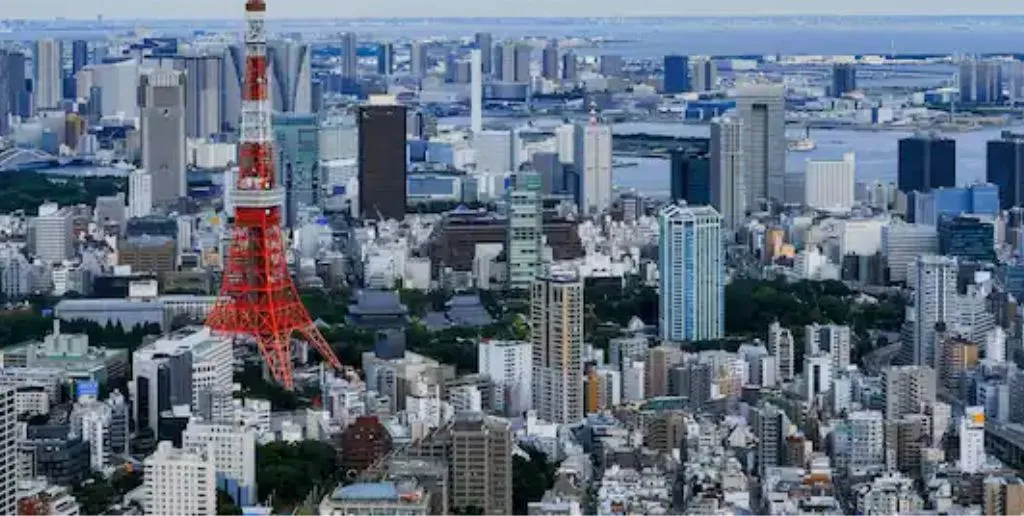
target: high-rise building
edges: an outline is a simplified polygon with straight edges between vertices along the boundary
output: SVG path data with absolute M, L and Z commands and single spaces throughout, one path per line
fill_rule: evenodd
M 1004 131 L 999 140 L 992 140 L 987 143 L 986 176 L 987 181 L 998 186 L 1001 210 L 1007 210 L 1016 206 L 1024 206 L 1024 134 L 1020 134 Z
M 480 50 L 481 54 L 481 59 L 482 69 L 484 74 L 492 74 L 492 52 L 494 45 L 492 35 L 489 33 L 476 33 L 474 39 L 476 49 Z
M 89 46 L 87 41 L 83 40 L 74 40 L 72 43 L 72 62 L 71 75 L 74 76 L 84 67 L 89 64 Z
M 994 104 L 1002 101 L 1002 62 L 991 60 L 980 60 L 970 59 L 961 63 L 959 67 L 959 86 L 960 96 L 959 100 L 960 104 L 975 105 Z
M 785 108 L 784 87 L 780 85 L 763 85 L 740 88 L 737 94 L 737 110 L 744 126 L 744 155 L 748 173 L 746 179 L 746 192 L 749 206 L 756 206 L 761 201 L 772 200 L 782 203 L 785 199 L 785 160 L 787 149 L 785 130 Z
M 583 373 L 582 369 L 583 337 L 583 282 L 576 274 L 552 269 L 535 278 L 531 295 L 531 340 L 533 344 L 533 407 L 540 419 L 561 424 L 577 423 L 583 416 Z
M 121 117 L 127 119 L 135 118 L 140 116 L 140 110 L 144 105 L 139 95 L 140 75 L 140 65 L 133 59 L 126 58 L 119 60 L 113 60 L 92 65 L 92 81 L 95 89 L 90 92 L 98 91 L 98 95 L 90 94 L 90 104 L 97 103 L 100 114 L 105 117 Z
M 795 374 L 795 344 L 793 336 L 790 330 L 782 327 L 778 321 L 774 321 L 768 328 L 768 350 L 775 358 L 775 362 L 778 368 L 776 376 L 780 382 L 792 380 Z
M 3 457 L 0 461 L 0 513 L 7 514 L 19 514 L 17 507 L 18 499 L 17 495 L 19 450 L 18 445 L 18 414 L 16 408 L 16 389 L 4 387 L 0 389 L 0 457 Z
M 312 88 L 311 53 L 308 45 L 291 41 L 284 41 L 269 44 L 267 50 L 267 73 L 270 83 L 270 94 L 273 110 L 277 112 L 290 112 L 307 114 L 312 112 Z
M 939 222 L 938 230 L 939 254 L 950 256 L 970 261 L 983 262 L 994 262 L 996 258 L 996 220 L 992 217 L 966 215 L 962 216 L 944 216 Z
M 341 62 L 342 68 L 342 75 L 347 85 L 355 85 L 358 78 L 358 59 L 357 55 L 358 49 L 358 44 L 357 35 L 353 32 L 347 32 L 342 35 L 341 41 L 342 53 L 342 58 Z
M 835 212 L 849 212 L 854 204 L 854 192 L 856 173 L 856 162 L 854 153 L 846 153 L 841 161 L 808 160 L 806 164 L 804 201 L 806 205 L 817 210 Z
M 179 67 L 185 74 L 185 115 L 186 135 L 191 138 L 206 138 L 218 133 L 222 130 L 224 123 L 224 111 L 221 105 L 224 76 L 224 67 L 221 55 L 202 55 L 180 57 Z
M 882 253 L 886 260 L 889 282 L 906 282 L 908 277 L 908 268 L 914 261 L 918 255 L 932 255 L 938 253 L 938 234 L 935 227 L 921 224 L 907 224 L 894 221 L 882 228 Z
M 690 76 L 690 65 L 688 56 L 678 55 L 669 55 L 664 57 L 664 82 L 663 91 L 668 94 L 676 94 L 691 91 Z
M 532 346 L 531 342 L 514 341 L 482 340 L 478 348 L 478 374 L 486 375 L 493 381 L 495 390 L 495 410 L 508 415 L 521 414 L 532 407 Z
M 710 190 L 711 204 L 723 217 L 724 226 L 732 230 L 744 222 L 747 206 L 746 179 L 746 164 L 744 150 L 744 127 L 742 119 L 730 117 L 714 119 L 711 124 L 710 153 Z
M 483 59 L 481 50 L 477 48 L 471 51 L 470 62 L 471 69 L 470 74 L 471 89 L 470 93 L 471 101 L 471 134 L 476 135 L 482 131 L 483 95 L 483 71 L 482 67 Z
M 621 75 L 625 64 L 624 58 L 620 55 L 610 55 L 606 54 L 599 57 L 599 73 L 606 77 L 615 77 Z
M 508 130 L 483 130 L 473 135 L 473 146 L 477 157 L 476 166 L 476 171 L 486 173 L 509 173 L 516 169 L 514 161 L 519 149 L 515 149 L 516 139 L 512 131 Z
M 285 186 L 285 222 L 287 227 L 294 227 L 297 221 L 297 216 L 300 206 L 316 207 L 320 204 L 323 180 L 320 168 L 319 135 L 319 127 L 317 117 L 313 115 L 286 113 L 273 114 L 274 148 L 274 163 L 277 176 L 277 183 Z
M 574 82 L 578 80 L 578 71 L 576 54 L 571 50 L 567 50 L 562 56 L 562 79 L 565 81 Z
M 805 355 L 821 353 L 831 357 L 833 371 L 837 374 L 841 371 L 845 371 L 850 364 L 851 342 L 851 331 L 850 326 L 830 324 L 823 325 L 815 323 L 815 324 L 805 326 L 805 344 L 806 348 Z
M 54 203 L 45 203 L 39 207 L 37 218 L 30 219 L 29 226 L 30 247 L 37 258 L 43 262 L 49 264 L 60 263 L 75 256 L 74 233 L 74 216 L 69 208 L 61 208 Z
M 659 229 L 660 306 L 659 325 L 662 340 L 674 342 L 720 339 L 724 334 L 724 257 L 721 232 L 722 216 L 712 207 L 675 204 L 664 207 L 658 215 Z
M 0 135 L 5 135 L 10 131 L 9 116 L 26 116 L 22 109 L 24 102 L 26 108 L 30 108 L 27 101 L 28 92 L 26 88 L 25 71 L 25 56 L 20 53 L 0 48 Z
M 150 215 L 152 211 L 153 192 L 152 191 L 152 177 L 145 169 L 136 169 L 130 172 L 129 178 L 128 191 L 129 196 L 128 207 L 128 213 L 130 218 L 144 217 Z
M 390 98 L 371 97 L 370 103 L 359 108 L 358 122 L 359 130 L 359 198 L 360 210 L 363 218 L 403 220 L 405 215 L 406 201 L 406 108 L 398 105 Z
M 183 450 L 200 455 L 212 449 L 212 459 L 216 475 L 217 487 L 228 493 L 238 506 L 250 506 L 257 503 L 256 482 L 256 451 L 255 432 L 250 429 L 227 422 L 207 422 L 197 419 L 192 419 L 182 434 L 182 446 Z
M 906 414 L 923 414 L 926 407 L 934 404 L 936 399 L 936 374 L 934 368 L 927 366 L 901 366 L 885 368 L 882 373 L 883 379 L 883 392 L 885 399 L 885 416 L 887 420 L 894 420 Z
M 597 116 L 593 114 L 589 122 L 576 124 L 573 147 L 575 169 L 580 179 L 580 184 L 577 190 L 580 194 L 580 212 L 586 214 L 603 212 L 611 206 L 612 175 L 612 136 L 611 127 L 598 121 Z
M 501 49 L 500 55 L 501 59 L 500 80 L 507 83 L 528 83 L 530 80 L 530 64 L 532 51 L 532 47 L 528 44 L 512 41 L 504 42 L 499 48 Z
M 752 424 L 758 443 L 756 452 L 757 466 L 762 478 L 767 469 L 782 465 L 784 453 L 786 433 L 789 425 L 786 415 L 774 405 L 762 405 L 753 410 Z
M 685 356 L 679 347 L 665 344 L 648 349 L 644 367 L 645 375 L 645 394 L 649 397 L 657 397 L 669 395 L 671 391 L 670 386 L 670 375 L 673 368 L 684 361 Z
M 394 72 L 394 47 L 392 43 L 388 42 L 378 44 L 377 49 L 377 75 L 389 76 Z
M 994 475 L 987 476 L 984 481 L 983 506 L 983 513 L 989 515 L 1007 515 L 1024 514 L 1024 480 L 1014 474 L 1000 476 Z
M 916 191 L 927 192 L 938 187 L 954 187 L 956 182 L 956 140 L 923 134 L 899 140 L 898 165 L 898 191 L 906 193 Z
M 222 55 L 222 83 L 221 100 L 223 125 L 222 129 L 227 132 L 235 132 L 240 125 L 242 98 L 242 85 L 244 74 L 244 52 L 240 45 L 229 45 L 224 48 Z
M 541 67 L 542 77 L 549 80 L 556 81 L 560 79 L 559 68 L 559 49 L 557 41 L 550 41 L 544 48 L 542 52 L 542 58 Z
M 508 204 L 506 254 L 508 288 L 516 290 L 526 290 L 530 288 L 541 266 L 543 245 L 543 234 L 542 230 L 543 212 L 540 174 L 533 171 L 518 171 L 513 176 L 513 184 L 506 194 Z
M 933 226 L 937 226 L 943 218 L 964 215 L 977 215 L 989 218 L 997 218 L 1000 214 L 999 188 L 991 184 L 973 184 L 965 187 L 939 187 L 927 192 L 911 192 L 907 197 L 907 218 L 912 222 Z
M 155 70 L 142 77 L 139 95 L 141 114 L 142 166 L 152 177 L 152 196 L 154 204 L 171 203 L 186 195 L 186 124 L 185 75 L 178 72 L 166 70 Z
M 691 87 L 692 91 L 702 92 L 707 91 L 713 91 L 717 87 L 718 71 L 716 60 L 706 57 L 700 57 L 692 60 L 690 64 L 692 72 Z
M 957 298 L 958 263 L 956 258 L 930 255 L 917 256 L 908 276 L 908 285 L 914 289 L 914 302 L 905 324 L 910 327 L 904 336 L 903 355 L 911 364 L 920 365 L 935 366 L 936 352 L 934 346 L 936 327 L 940 323 L 951 324 L 958 315 Z
M 843 465 L 849 468 L 867 468 L 884 466 L 885 460 L 885 438 L 884 417 L 880 411 L 866 410 L 850 412 L 841 425 L 841 431 L 837 432 L 837 447 L 841 449 L 842 461 Z
M 35 109 L 50 109 L 59 107 L 62 97 L 62 69 L 61 42 L 53 39 L 42 39 L 37 41 L 33 58 L 35 70 L 33 90 L 34 100 Z
M 986 454 L 984 445 L 985 435 L 985 414 L 984 407 L 978 406 L 965 407 L 964 414 L 959 421 L 959 459 L 958 464 L 960 472 L 966 474 L 978 473 L 984 465 Z
M 416 41 L 411 44 L 410 49 L 410 73 L 412 77 L 421 79 L 426 77 L 430 67 L 429 54 L 429 48 L 428 43 Z
M 176 514 L 213 515 L 217 513 L 216 492 L 216 466 L 210 448 L 200 453 L 193 453 L 174 448 L 171 442 L 163 441 L 158 444 L 156 452 L 144 460 L 144 509 L 147 514 Z
M 817 399 L 821 396 L 831 391 L 832 387 L 832 379 L 835 374 L 832 364 L 832 359 L 829 355 L 820 353 L 816 354 L 804 354 L 802 379 L 803 381 L 803 393 L 807 401 L 808 405 L 815 404 Z
M 486 514 L 511 514 L 513 510 L 512 503 L 512 430 L 507 420 L 472 412 L 457 413 L 450 428 L 451 444 L 449 459 L 449 469 L 452 473 L 449 503 L 451 507 L 478 507 Z
M 683 201 L 692 205 L 712 205 L 711 186 L 711 160 L 706 146 L 699 149 L 677 149 L 670 151 L 671 191 L 671 198 L 673 202 Z
M 846 94 L 857 90 L 857 72 L 855 64 L 845 63 L 841 63 L 833 65 L 832 72 L 832 84 L 830 92 L 832 97 L 840 97 Z

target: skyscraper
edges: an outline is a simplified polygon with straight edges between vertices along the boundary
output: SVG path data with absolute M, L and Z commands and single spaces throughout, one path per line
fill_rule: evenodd
M 474 38 L 475 44 L 475 48 L 480 50 L 482 67 L 484 74 L 492 74 L 492 61 L 493 39 L 491 33 L 476 33 Z
M 389 42 L 379 43 L 377 49 L 377 71 L 378 75 L 389 76 L 393 73 L 394 67 L 394 48 L 392 43 Z
M 1016 134 L 1005 130 L 999 140 L 992 140 L 987 143 L 986 176 L 988 182 L 997 185 L 999 189 L 1000 205 L 1001 210 L 1007 210 L 1013 207 L 1024 205 L 1024 134 Z
M 406 205 L 406 110 L 404 106 L 396 105 L 392 97 L 370 97 L 370 103 L 359 108 L 358 122 L 359 130 L 359 201 L 362 218 L 404 220 Z
M 358 77 L 358 59 L 357 55 L 358 47 L 357 35 L 353 32 L 346 32 L 342 37 L 341 43 L 342 51 L 342 74 L 346 86 L 353 86 L 357 83 Z
M 936 398 L 936 374 L 933 368 L 925 366 L 886 367 L 882 372 L 883 380 L 883 392 L 885 399 L 885 419 L 894 421 L 904 415 L 924 413 L 925 408 L 935 404 Z
M 550 41 L 544 48 L 542 54 L 542 76 L 546 79 L 556 81 L 560 79 L 559 70 L 559 50 L 557 41 Z
M 212 457 L 216 473 L 218 487 L 227 492 L 238 506 L 248 506 L 257 503 L 256 482 L 256 453 L 255 432 L 247 428 L 238 426 L 229 421 L 207 422 L 193 419 L 182 434 L 182 449 L 197 454 L 202 454 L 212 447 L 213 451 Z
M 25 56 L 20 53 L 0 48 L 0 135 L 6 135 L 10 130 L 9 117 L 13 115 L 22 115 L 22 99 L 27 96 L 25 76 Z
M 688 56 L 678 55 L 669 55 L 664 57 L 664 92 L 668 94 L 673 94 L 691 91 L 690 78 L 689 60 Z
M 957 285 L 958 263 L 956 258 L 931 255 L 920 255 L 916 260 L 908 278 L 908 285 L 914 289 L 914 303 L 911 309 L 913 314 L 905 324 L 910 324 L 910 331 L 904 334 L 910 341 L 904 343 L 903 355 L 913 364 L 935 367 L 936 351 L 934 347 L 936 328 L 939 324 L 952 324 L 958 314 L 957 299 Z
M 960 104 L 979 105 L 999 103 L 1002 99 L 1002 65 L 999 61 L 968 59 L 960 64 L 959 71 L 959 78 Z
M 702 149 L 691 148 L 685 149 L 681 148 L 670 151 L 671 191 L 671 198 L 673 202 L 682 201 L 692 205 L 712 205 L 711 188 L 711 161 L 706 146 Z
M 191 453 L 173 447 L 170 441 L 161 441 L 158 445 L 155 453 L 144 460 L 144 509 L 147 514 L 179 514 L 212 515 L 217 513 L 216 492 L 216 471 L 212 447 L 197 453 Z
M 74 40 L 72 43 L 72 65 L 71 72 L 72 76 L 76 75 L 82 68 L 89 64 L 89 53 L 88 42 L 84 40 Z
M 145 169 L 136 169 L 131 171 L 129 176 L 128 193 L 129 197 L 128 204 L 128 213 L 130 218 L 144 217 L 150 215 L 152 211 L 153 192 L 152 191 L 152 177 Z
M 0 467 L 0 509 L 1 514 L 18 514 L 17 503 L 18 463 L 19 459 L 18 440 L 18 414 L 16 408 L 16 393 L 15 389 L 5 387 L 0 389 Z
M 611 206 L 612 173 L 612 135 L 610 126 L 601 123 L 593 114 L 589 122 L 576 124 L 573 149 L 575 169 L 579 176 L 580 214 L 600 213 Z
M 36 44 L 34 58 L 35 71 L 33 91 L 35 109 L 49 109 L 59 107 L 62 96 L 62 70 L 61 47 L 60 41 L 49 39 L 40 39 Z
M 807 160 L 806 164 L 804 201 L 807 206 L 817 210 L 837 212 L 848 212 L 853 208 L 856 170 L 856 162 L 854 153 L 846 153 L 842 160 Z
M 718 70 L 716 61 L 708 57 L 699 57 L 692 60 L 690 64 L 692 73 L 690 84 L 693 91 L 701 92 L 714 90 L 717 86 Z
M 470 94 L 471 100 L 471 133 L 475 135 L 481 132 L 482 128 L 483 92 L 483 72 L 482 65 L 483 61 L 481 49 L 477 48 L 471 51 L 470 63 L 471 69 L 471 90 Z
M 625 64 L 624 58 L 620 55 L 601 55 L 599 58 L 599 73 L 606 77 L 613 77 L 621 75 Z
M 760 85 L 741 88 L 737 94 L 737 109 L 744 125 L 744 153 L 748 172 L 746 186 L 748 206 L 757 206 L 758 202 L 768 200 L 783 202 L 785 198 L 785 161 L 787 146 L 785 131 L 785 110 L 784 87 L 780 85 Z
M 782 327 L 777 320 L 769 325 L 768 332 L 768 350 L 775 358 L 777 369 L 777 378 L 782 382 L 788 381 L 793 379 L 795 372 L 795 344 L 792 332 L 788 329 Z
M 899 140 L 898 169 L 898 190 L 905 193 L 916 191 L 926 192 L 939 187 L 954 187 L 956 182 L 956 140 L 927 134 L 922 134 Z
M 513 443 L 512 432 L 509 421 L 477 412 L 463 412 L 456 415 L 450 429 L 451 443 L 449 468 L 452 473 L 450 507 L 479 507 L 484 514 L 509 514 L 513 513 L 512 498 L 512 461 Z
M 805 356 L 821 353 L 830 357 L 832 370 L 835 375 L 844 370 L 850 365 L 851 343 L 851 333 L 850 326 L 829 324 L 825 325 L 813 324 L 805 326 Z
M 233 132 L 239 127 L 241 114 L 242 92 L 242 83 L 244 71 L 244 56 L 243 49 L 238 45 L 230 45 L 224 48 L 222 56 L 222 83 L 221 100 L 223 125 L 222 129 L 228 132 Z
M 567 50 L 562 56 L 562 79 L 566 81 L 574 82 L 578 79 L 578 75 L 576 55 L 572 50 Z
M 202 56 L 185 56 L 180 58 L 179 68 L 185 72 L 186 135 L 190 138 L 206 138 L 222 131 L 224 111 L 221 106 L 221 98 L 223 87 L 223 75 L 224 67 L 220 55 L 204 55 Z
M 541 266 L 542 238 L 542 209 L 541 176 L 535 171 L 518 171 L 513 176 L 513 184 L 507 193 L 508 208 L 506 246 L 508 270 L 507 275 L 509 289 L 525 290 L 530 288 Z
M 855 64 L 845 63 L 841 63 L 833 65 L 832 72 L 832 84 L 830 92 L 832 97 L 840 97 L 847 93 L 857 90 L 857 73 Z
M 712 206 L 668 205 L 659 212 L 659 266 L 660 296 L 659 326 L 662 340 L 674 342 L 708 340 L 720 338 L 724 335 L 724 267 L 721 229 L 722 217 Z
M 575 273 L 557 270 L 550 270 L 536 277 L 533 283 L 531 297 L 531 340 L 533 344 L 533 407 L 537 412 L 538 418 L 555 423 L 570 424 L 578 422 L 584 414 L 582 357 L 583 339 L 583 282 Z
M 710 151 L 710 189 L 711 205 L 722 215 L 724 227 L 733 230 L 745 220 L 747 205 L 744 142 L 744 127 L 742 119 L 731 117 L 713 119 L 711 126 Z
M 291 112 L 307 114 L 312 112 L 312 76 L 310 60 L 310 50 L 308 45 L 292 41 L 283 41 L 270 44 L 267 49 L 267 61 L 271 100 L 274 111 L 283 112 Z
M 153 204 L 173 202 L 186 195 L 185 169 L 186 165 L 185 86 L 186 80 L 185 75 L 178 72 L 166 70 L 155 70 L 142 77 L 139 96 L 140 103 L 142 163 L 143 167 L 152 177 Z
M 322 183 L 319 149 L 319 129 L 316 115 L 278 113 L 273 116 L 275 170 L 278 177 L 277 183 L 285 186 L 285 219 L 287 227 L 295 227 L 299 205 L 314 207 L 319 206 Z
M 429 61 L 428 44 L 423 42 L 416 41 L 411 44 L 410 49 L 410 73 L 413 77 L 422 79 L 426 77 L 430 66 Z
M 517 151 L 515 147 L 516 140 L 511 130 L 483 130 L 474 134 L 473 147 L 477 154 L 476 171 L 481 172 L 507 173 L 515 170 L 515 155 Z

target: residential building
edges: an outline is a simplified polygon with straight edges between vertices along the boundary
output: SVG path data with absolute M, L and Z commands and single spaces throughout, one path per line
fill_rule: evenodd
M 360 107 L 358 116 L 359 132 L 359 203 L 363 218 L 377 219 L 404 220 L 406 203 L 406 144 L 405 137 L 406 107 L 395 104 L 393 100 L 371 98 L 371 103 Z
M 806 165 L 805 180 L 805 204 L 815 210 L 834 212 L 849 212 L 854 204 L 854 186 L 856 175 L 856 168 L 855 155 L 851 153 L 846 153 L 841 161 L 808 160 Z
M 156 452 L 144 460 L 144 509 L 147 514 L 174 514 L 213 515 L 217 513 L 216 492 L 216 466 L 210 451 L 199 453 L 188 452 L 173 447 L 172 442 L 162 441 L 158 444 Z
M 984 407 L 976 406 L 965 407 L 964 415 L 960 419 L 958 426 L 959 448 L 959 456 L 958 467 L 960 472 L 964 474 L 974 474 L 980 472 L 985 462 L 985 414 Z
M 744 152 L 744 121 L 738 117 L 715 118 L 711 124 L 710 153 L 710 188 L 711 205 L 722 215 L 724 226 L 734 231 L 745 220 L 748 205 L 747 198 L 746 156 Z
M 883 369 L 883 394 L 885 398 L 885 419 L 890 420 L 895 420 L 906 414 L 918 414 L 923 413 L 925 408 L 935 403 L 936 395 L 936 374 L 934 368 L 927 366 L 900 366 Z
M 659 326 L 663 340 L 674 342 L 718 339 L 724 335 L 724 261 L 721 232 L 722 216 L 711 206 L 692 207 L 685 204 L 675 204 L 663 208 L 659 215 L 659 257 L 660 305 Z
M 914 289 L 914 304 L 908 310 L 906 324 L 909 328 L 909 332 L 904 332 L 903 356 L 908 359 L 907 363 L 934 367 L 936 354 L 934 346 L 934 336 L 937 323 L 952 323 L 957 316 L 957 285 L 958 263 L 956 258 L 931 255 L 917 256 L 907 283 Z
M 493 340 L 487 339 L 481 341 L 478 350 L 478 373 L 490 377 L 495 386 L 495 410 L 508 415 L 520 414 L 532 408 L 532 401 L 533 368 L 532 364 L 533 350 L 531 342 Z
M 182 449 L 198 456 L 208 453 L 207 459 L 212 460 L 215 471 L 216 487 L 224 491 L 240 506 L 251 506 L 258 503 L 256 487 L 256 449 L 255 432 L 250 429 L 229 423 L 220 423 L 206 422 L 200 419 L 192 419 L 182 434 Z
M 790 330 L 781 326 L 776 320 L 769 326 L 768 333 L 768 350 L 774 357 L 778 368 L 776 376 L 780 382 L 784 382 L 792 380 L 795 374 L 795 345 L 793 336 Z
M 582 375 L 583 331 L 583 281 L 574 273 L 551 269 L 536 278 L 533 284 L 531 296 L 531 339 L 533 346 L 532 361 L 533 373 L 533 407 L 537 412 L 539 418 L 553 423 L 572 424 L 583 418 L 583 379 Z
M 815 324 L 805 326 L 805 335 L 806 355 L 821 353 L 831 357 L 833 372 L 845 371 L 850 365 L 851 341 L 851 330 L 849 326 L 831 324 L 823 325 L 815 323 Z
M 19 450 L 18 445 L 18 414 L 16 410 L 16 393 L 14 388 L 2 387 L 0 391 L 0 454 L 3 458 L 0 462 L 0 514 L 18 514 L 17 507 L 17 494 Z

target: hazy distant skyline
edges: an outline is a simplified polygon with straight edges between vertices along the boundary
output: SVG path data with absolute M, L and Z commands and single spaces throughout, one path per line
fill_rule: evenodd
M 770 15 L 856 15 L 879 14 L 906 15 L 1024 15 L 1024 2 L 1017 0 L 975 0 L 970 2 L 946 0 L 773 0 L 767 6 L 768 0 L 726 0 L 715 2 L 704 0 L 515 0 L 508 1 L 482 0 L 387 0 L 379 2 L 353 2 L 349 0 L 268 0 L 268 15 L 273 18 L 456 17 L 535 16 L 540 17 L 695 16 L 736 15 L 747 16 Z M 2 0 L 6 4 L 0 12 L 0 19 L 94 18 L 99 15 L 112 19 L 220 19 L 240 16 L 244 0 L 173 0 L 169 2 L 151 0 Z

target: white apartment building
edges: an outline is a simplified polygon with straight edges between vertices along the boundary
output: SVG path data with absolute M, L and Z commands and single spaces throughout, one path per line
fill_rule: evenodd
M 961 473 L 971 474 L 980 472 L 985 461 L 984 437 L 985 433 L 985 414 L 984 407 L 978 406 L 966 407 L 964 413 L 959 422 L 959 447 L 960 455 L 958 465 Z
M 507 415 L 522 413 L 532 408 L 532 346 L 530 342 L 520 341 L 508 341 L 485 339 L 480 342 L 478 349 L 478 373 L 489 376 L 495 386 L 495 409 Z
M 218 486 L 226 491 L 238 505 L 245 506 L 257 503 L 255 454 L 256 450 L 255 430 L 230 424 L 204 422 L 197 419 L 192 419 L 182 434 L 182 446 L 184 450 L 198 454 L 212 449 L 212 457 L 217 476 Z
M 830 324 L 825 325 L 814 324 L 805 326 L 805 336 L 806 354 L 824 353 L 832 357 L 832 367 L 835 372 L 843 371 L 850 365 L 851 345 L 851 331 L 850 326 Z
M 937 229 L 933 226 L 918 224 L 910 224 L 894 221 L 882 228 L 882 252 L 886 259 L 890 282 L 906 282 L 908 277 L 908 271 L 917 256 L 937 254 L 939 250 Z
M 144 460 L 144 509 L 146 514 L 216 515 L 216 467 L 211 449 L 200 453 L 188 452 L 174 447 L 171 442 L 161 441 L 153 455 Z
M 810 160 L 806 161 L 805 178 L 805 204 L 813 209 L 832 212 L 849 212 L 854 204 L 854 190 L 856 171 L 856 162 L 854 153 L 846 153 L 842 160 Z
M 575 170 L 579 175 L 579 211 L 585 214 L 603 212 L 611 206 L 612 196 L 612 134 L 611 127 L 598 121 L 595 115 L 589 123 L 576 125 L 573 145 Z
M 622 399 L 624 402 L 641 401 L 645 399 L 645 394 L 644 390 L 645 384 L 645 361 L 634 361 L 623 365 L 622 370 Z
M 135 169 L 130 173 L 129 178 L 128 192 L 129 198 L 128 207 L 129 217 L 134 218 L 149 216 L 152 212 L 152 177 L 150 173 L 143 169 Z

